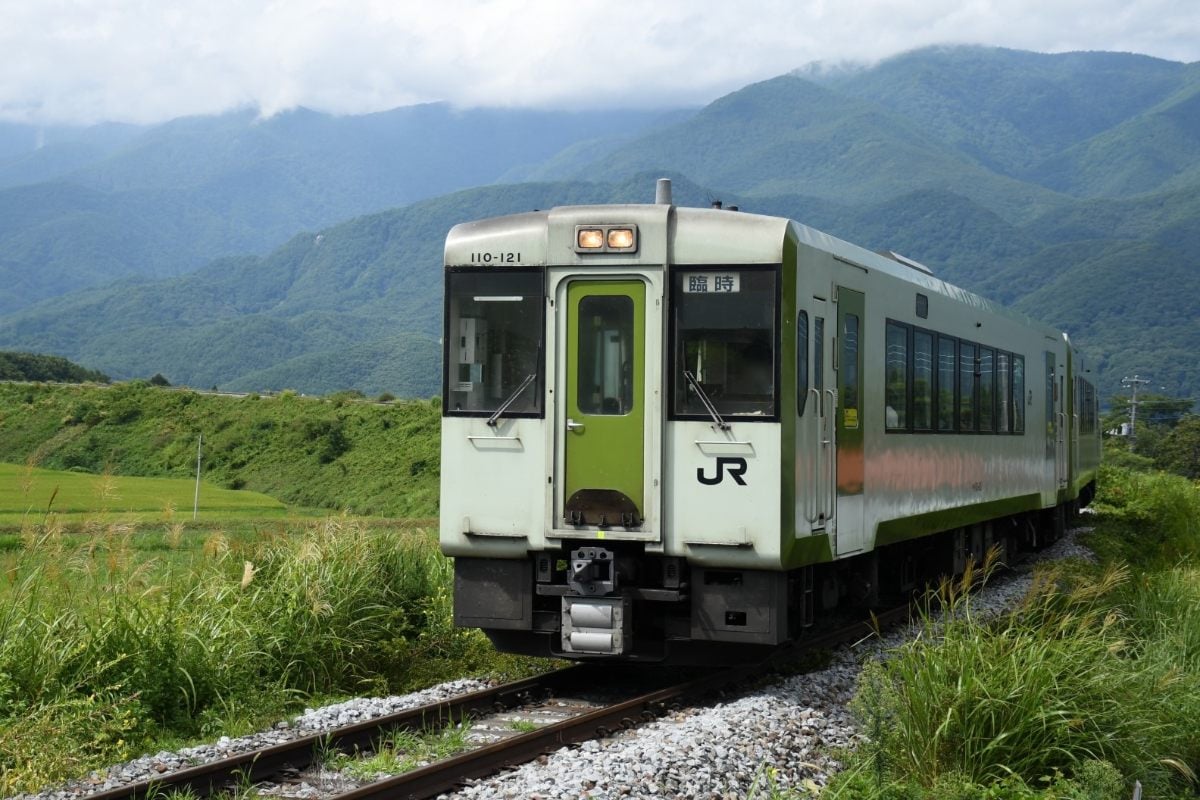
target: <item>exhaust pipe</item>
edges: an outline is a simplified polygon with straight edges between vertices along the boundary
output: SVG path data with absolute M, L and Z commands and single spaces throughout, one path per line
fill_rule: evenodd
M 661 178 L 656 181 L 655 204 L 668 205 L 672 205 L 672 191 L 671 180 L 667 178 Z

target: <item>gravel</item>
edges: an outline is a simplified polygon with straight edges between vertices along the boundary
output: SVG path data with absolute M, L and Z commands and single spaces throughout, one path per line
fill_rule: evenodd
M 534 800 L 623 797 L 716 800 L 745 797 L 755 785 L 763 788 L 768 780 L 780 788 L 824 785 L 840 767 L 835 753 L 854 746 L 861 738 L 848 709 L 861 664 L 910 637 L 911 629 L 901 628 L 835 651 L 829 666 L 818 671 L 786 677 L 714 705 L 684 710 L 608 739 L 564 748 L 501 775 L 477 781 L 445 798 L 530 798 Z M 145 756 L 35 795 L 18 795 L 19 800 L 71 800 L 128 783 L 150 780 L 170 772 L 484 688 L 488 685 L 478 680 L 456 680 L 403 696 L 355 699 L 317 709 L 308 709 L 301 715 L 260 733 L 236 738 L 221 737 L 215 743 Z M 972 600 L 973 613 L 999 613 L 1021 597 L 1030 586 L 1030 567 L 1023 567 L 989 585 Z M 1090 551 L 1075 543 L 1075 530 L 1041 554 L 1042 560 L 1071 557 L 1092 558 Z

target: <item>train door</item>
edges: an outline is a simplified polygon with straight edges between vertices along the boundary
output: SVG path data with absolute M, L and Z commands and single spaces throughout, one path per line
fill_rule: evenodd
M 578 527 L 639 529 L 646 515 L 645 486 L 646 418 L 645 356 L 646 284 L 639 279 L 622 280 L 572 280 L 566 285 L 564 329 L 567 358 L 561 388 L 566 415 L 563 442 L 562 518 L 565 525 Z
M 1066 469 L 1064 395 L 1061 377 L 1056 366 L 1056 357 L 1054 353 L 1045 351 L 1045 386 L 1046 398 L 1045 403 L 1046 431 L 1045 454 L 1048 466 L 1052 467 L 1056 488 L 1062 488 L 1066 482 Z
M 836 290 L 837 316 L 835 362 L 838 407 L 833 409 L 836 450 L 835 463 L 836 506 L 835 519 L 836 555 L 858 552 L 863 546 L 864 497 L 863 492 L 864 471 L 863 400 L 863 353 L 864 293 L 838 286 Z

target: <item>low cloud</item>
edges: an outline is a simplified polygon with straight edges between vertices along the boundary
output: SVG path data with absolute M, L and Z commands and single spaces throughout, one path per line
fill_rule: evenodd
M 811 63 L 872 62 L 903 51 L 936 43 L 978 43 L 1042 51 L 1107 50 L 1138 52 L 1177 61 L 1200 60 L 1200 12 L 1190 0 L 1011 0 L 865 0 L 858 2 L 759 0 L 712 2 L 608 0 L 507 0 L 418 2 L 299 0 L 260 2 L 212 0 L 163 3 L 122 0 L 54 0 L 9 5 L 0 34 L 5 69 L 0 70 L 0 118 L 34 122 L 157 121 L 183 115 L 257 106 L 265 115 L 300 105 L 338 113 L 361 113 L 421 102 L 446 101 L 463 106 L 520 106 L 574 108 L 683 106 L 707 102 L 728 91 Z

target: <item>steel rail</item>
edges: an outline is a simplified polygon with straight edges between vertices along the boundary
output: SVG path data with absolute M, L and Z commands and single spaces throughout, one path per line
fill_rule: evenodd
M 806 651 L 854 641 L 872 635 L 876 625 L 890 624 L 911 614 L 910 604 L 885 611 L 874 617 L 874 623 L 860 621 L 830 632 L 805 638 L 779 649 L 762 661 L 727 668 L 665 688 L 660 689 L 453 756 L 453 757 L 337 795 L 335 800 L 363 800 L 379 798 L 428 798 L 450 790 L 470 779 L 486 776 L 560 748 L 635 727 L 663 714 L 673 702 L 702 695 L 761 676 Z M 85 796 L 87 800 L 144 800 L 169 791 L 184 790 L 203 798 L 231 787 L 268 779 L 287 769 L 304 770 L 330 751 L 373 750 L 382 732 L 398 729 L 416 730 L 443 726 L 483 712 L 502 711 L 528 701 L 538 693 L 554 693 L 566 689 L 595 688 L 611 665 L 605 662 L 582 664 L 406 710 L 166 774 L 160 778 L 124 785 Z
M 200 797 L 211 795 L 235 783 L 254 782 L 277 774 L 285 768 L 303 769 L 331 750 L 349 751 L 373 748 L 382 731 L 397 729 L 415 730 L 451 724 L 471 715 L 514 707 L 535 694 L 575 686 L 597 670 L 589 665 L 578 665 L 537 676 L 466 694 L 317 734 L 304 736 L 265 748 L 165 774 L 160 778 L 129 784 L 87 795 L 87 800 L 140 800 L 174 790 L 187 790 Z

